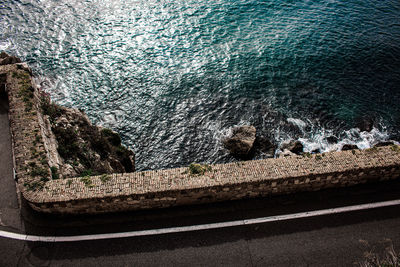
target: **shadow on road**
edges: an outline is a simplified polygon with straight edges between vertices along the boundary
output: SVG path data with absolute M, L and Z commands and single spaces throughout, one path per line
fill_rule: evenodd
M 35 228 L 53 228 L 67 232 L 79 229 L 80 234 L 87 233 L 97 233 L 96 228 L 100 225 L 118 226 L 118 229 L 110 228 L 108 232 L 116 232 L 170 227 L 247 219 L 276 215 L 331 208 L 398 199 L 400 190 L 400 179 L 384 182 L 367 184 L 344 188 L 329 189 L 313 192 L 306 192 L 288 195 L 272 196 L 261 198 L 239 200 L 197 205 L 176 207 L 164 209 L 133 211 L 128 212 L 93 215 L 56 215 L 39 213 L 31 209 L 26 202 L 22 202 L 22 216 L 27 224 L 33 226 L 31 231 L 27 228 L 27 233 L 36 235 Z

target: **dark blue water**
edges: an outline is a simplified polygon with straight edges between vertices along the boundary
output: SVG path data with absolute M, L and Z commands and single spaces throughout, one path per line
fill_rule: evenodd
M 54 100 L 62 104 L 84 109 L 94 121 L 121 133 L 125 144 L 135 148 L 138 169 L 153 169 L 187 165 L 191 162 L 226 162 L 234 160 L 221 146 L 220 140 L 234 125 L 253 124 L 260 134 L 278 143 L 291 138 L 300 139 L 306 146 L 307 152 L 319 147 L 323 151 L 340 149 L 340 145 L 328 145 L 326 137 L 333 134 L 339 137 L 342 143 L 355 143 L 365 149 L 380 140 L 400 138 L 400 4 L 399 0 L 299 1 L 253 1 L 203 0 L 189 1 L 57 0 L 15 0 L 0 2 L 0 49 L 19 56 L 31 65 L 42 88 L 48 91 Z M 376 123 L 372 133 L 361 132 L 354 127 L 364 117 Z

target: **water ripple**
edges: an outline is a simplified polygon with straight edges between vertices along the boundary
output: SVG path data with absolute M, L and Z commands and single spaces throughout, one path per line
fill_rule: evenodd
M 57 102 L 84 109 L 94 121 L 121 132 L 124 143 L 135 148 L 138 170 L 182 166 L 194 161 L 215 163 L 235 161 L 221 146 L 221 137 L 227 134 L 233 125 L 254 124 L 260 133 L 278 143 L 291 138 L 301 139 L 308 149 L 327 149 L 326 136 L 338 135 L 343 141 L 357 143 L 365 147 L 378 140 L 399 138 L 400 110 L 400 3 L 394 0 L 382 1 L 371 0 L 337 1 L 229 1 L 225 0 L 201 1 L 87 0 L 15 0 L 0 5 L 0 49 L 19 56 L 30 63 L 36 72 L 36 80 Z M 378 121 L 376 133 L 354 135 L 355 122 L 364 115 Z

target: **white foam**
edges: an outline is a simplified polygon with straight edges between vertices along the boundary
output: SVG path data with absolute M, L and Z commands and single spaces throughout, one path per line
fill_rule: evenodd
M 11 45 L 12 44 L 8 41 L 2 41 L 4 42 L 0 42 L 0 51 L 3 51 L 8 49 Z
M 288 117 L 287 122 L 292 123 L 292 124 L 298 126 L 302 131 L 306 126 L 307 124 L 303 120 L 295 118 L 289 118 Z
M 375 127 L 369 132 L 365 131 L 361 131 L 357 128 L 354 128 L 344 131 L 337 136 L 338 142 L 333 144 L 328 142 L 327 138 L 334 135 L 334 131 L 331 129 L 327 129 L 314 125 L 309 122 L 305 122 L 302 120 L 294 118 L 288 118 L 287 121 L 299 127 L 303 133 L 303 137 L 297 139 L 304 145 L 304 152 L 311 152 L 319 150 L 321 152 L 340 151 L 345 144 L 357 145 L 358 149 L 365 149 L 373 147 L 376 144 L 380 142 L 389 141 L 389 135 L 385 127 L 380 127 L 381 129 Z M 291 133 L 282 132 L 278 131 L 276 136 L 279 146 L 284 143 L 294 139 L 291 135 Z M 312 130 L 309 132 L 303 131 L 309 123 Z M 276 152 L 276 154 L 282 153 L 279 149 Z M 397 144 L 399 142 L 392 141 Z

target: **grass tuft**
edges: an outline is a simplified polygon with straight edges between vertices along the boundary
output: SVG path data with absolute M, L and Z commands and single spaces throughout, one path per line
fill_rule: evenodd
M 85 185 L 87 187 L 93 187 L 93 184 L 91 178 L 88 176 L 84 176 L 86 177 L 82 177 L 81 180 Z
M 111 180 L 111 177 L 109 175 L 105 174 L 104 174 L 100 176 L 100 179 L 102 183 L 106 183 L 107 181 Z
M 210 171 L 212 170 L 211 166 L 207 164 L 205 164 L 191 163 L 188 168 L 189 170 L 189 174 L 194 175 L 204 175 L 205 172 Z
M 316 161 L 317 160 L 322 160 L 322 156 L 318 154 L 315 156 Z

